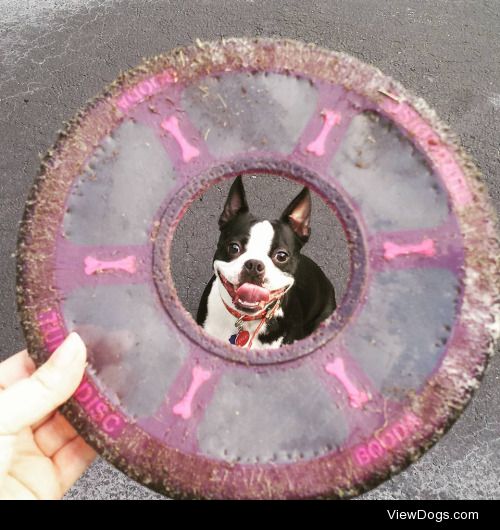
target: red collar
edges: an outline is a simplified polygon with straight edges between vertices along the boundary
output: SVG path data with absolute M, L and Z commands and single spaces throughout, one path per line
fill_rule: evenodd
M 227 310 L 238 319 L 235 324 L 239 330 L 236 336 L 242 333 L 242 325 L 240 328 L 238 324 L 244 321 L 260 320 L 260 322 L 250 337 L 248 331 L 244 332 L 247 336 L 246 340 L 247 340 L 246 344 L 236 344 L 239 346 L 245 346 L 249 348 L 265 322 L 273 317 L 280 304 L 280 299 L 276 300 L 270 309 L 267 308 L 254 315 L 249 315 L 241 313 L 226 304 L 222 298 L 222 300 Z
M 250 348 L 253 341 L 266 321 L 271 319 L 280 305 L 280 299 L 275 300 L 271 307 L 265 309 L 254 315 L 249 315 L 241 313 L 226 304 L 224 300 L 221 298 L 227 310 L 238 319 L 235 325 L 239 328 L 236 337 L 242 332 L 242 326 L 238 326 L 244 321 L 260 320 L 260 322 L 250 337 L 247 331 L 243 333 L 247 333 L 247 340 L 246 344 L 236 344 L 236 345 Z

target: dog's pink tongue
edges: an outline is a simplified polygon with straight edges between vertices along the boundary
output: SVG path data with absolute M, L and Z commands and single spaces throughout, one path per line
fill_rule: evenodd
M 236 293 L 236 297 L 243 301 L 252 303 L 255 302 L 268 301 L 270 296 L 269 290 L 251 283 L 244 283 L 237 289 Z

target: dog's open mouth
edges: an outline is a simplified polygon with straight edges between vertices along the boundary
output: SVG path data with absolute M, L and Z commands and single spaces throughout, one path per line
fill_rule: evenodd
M 271 291 L 259 285 L 247 282 L 239 285 L 235 285 L 228 281 L 219 271 L 218 274 L 234 305 L 240 310 L 251 313 L 264 309 L 269 304 L 282 296 L 288 288 L 286 287 Z

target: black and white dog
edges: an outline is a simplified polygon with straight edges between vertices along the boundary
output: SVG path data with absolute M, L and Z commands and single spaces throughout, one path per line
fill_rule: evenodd
M 236 178 L 232 185 L 219 221 L 220 235 L 213 263 L 214 275 L 204 290 L 197 313 L 197 321 L 207 333 L 219 339 L 247 348 L 272 348 L 304 338 L 313 332 L 336 308 L 334 288 L 317 264 L 309 258 L 301 254 L 302 247 L 308 241 L 310 234 L 311 198 L 309 190 L 305 187 L 286 208 L 279 220 L 257 220 L 249 211 L 241 176 Z

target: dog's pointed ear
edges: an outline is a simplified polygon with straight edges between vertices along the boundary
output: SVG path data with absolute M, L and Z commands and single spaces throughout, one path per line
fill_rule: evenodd
M 310 226 L 310 222 L 312 206 L 311 197 L 308 187 L 304 187 L 300 193 L 298 194 L 284 211 L 281 216 L 281 220 L 289 224 L 292 229 L 302 242 L 303 243 L 307 242 L 311 233 Z
M 241 176 L 238 176 L 232 184 L 222 213 L 219 219 L 219 228 L 221 228 L 238 214 L 248 212 L 249 210 L 245 192 L 243 185 Z

